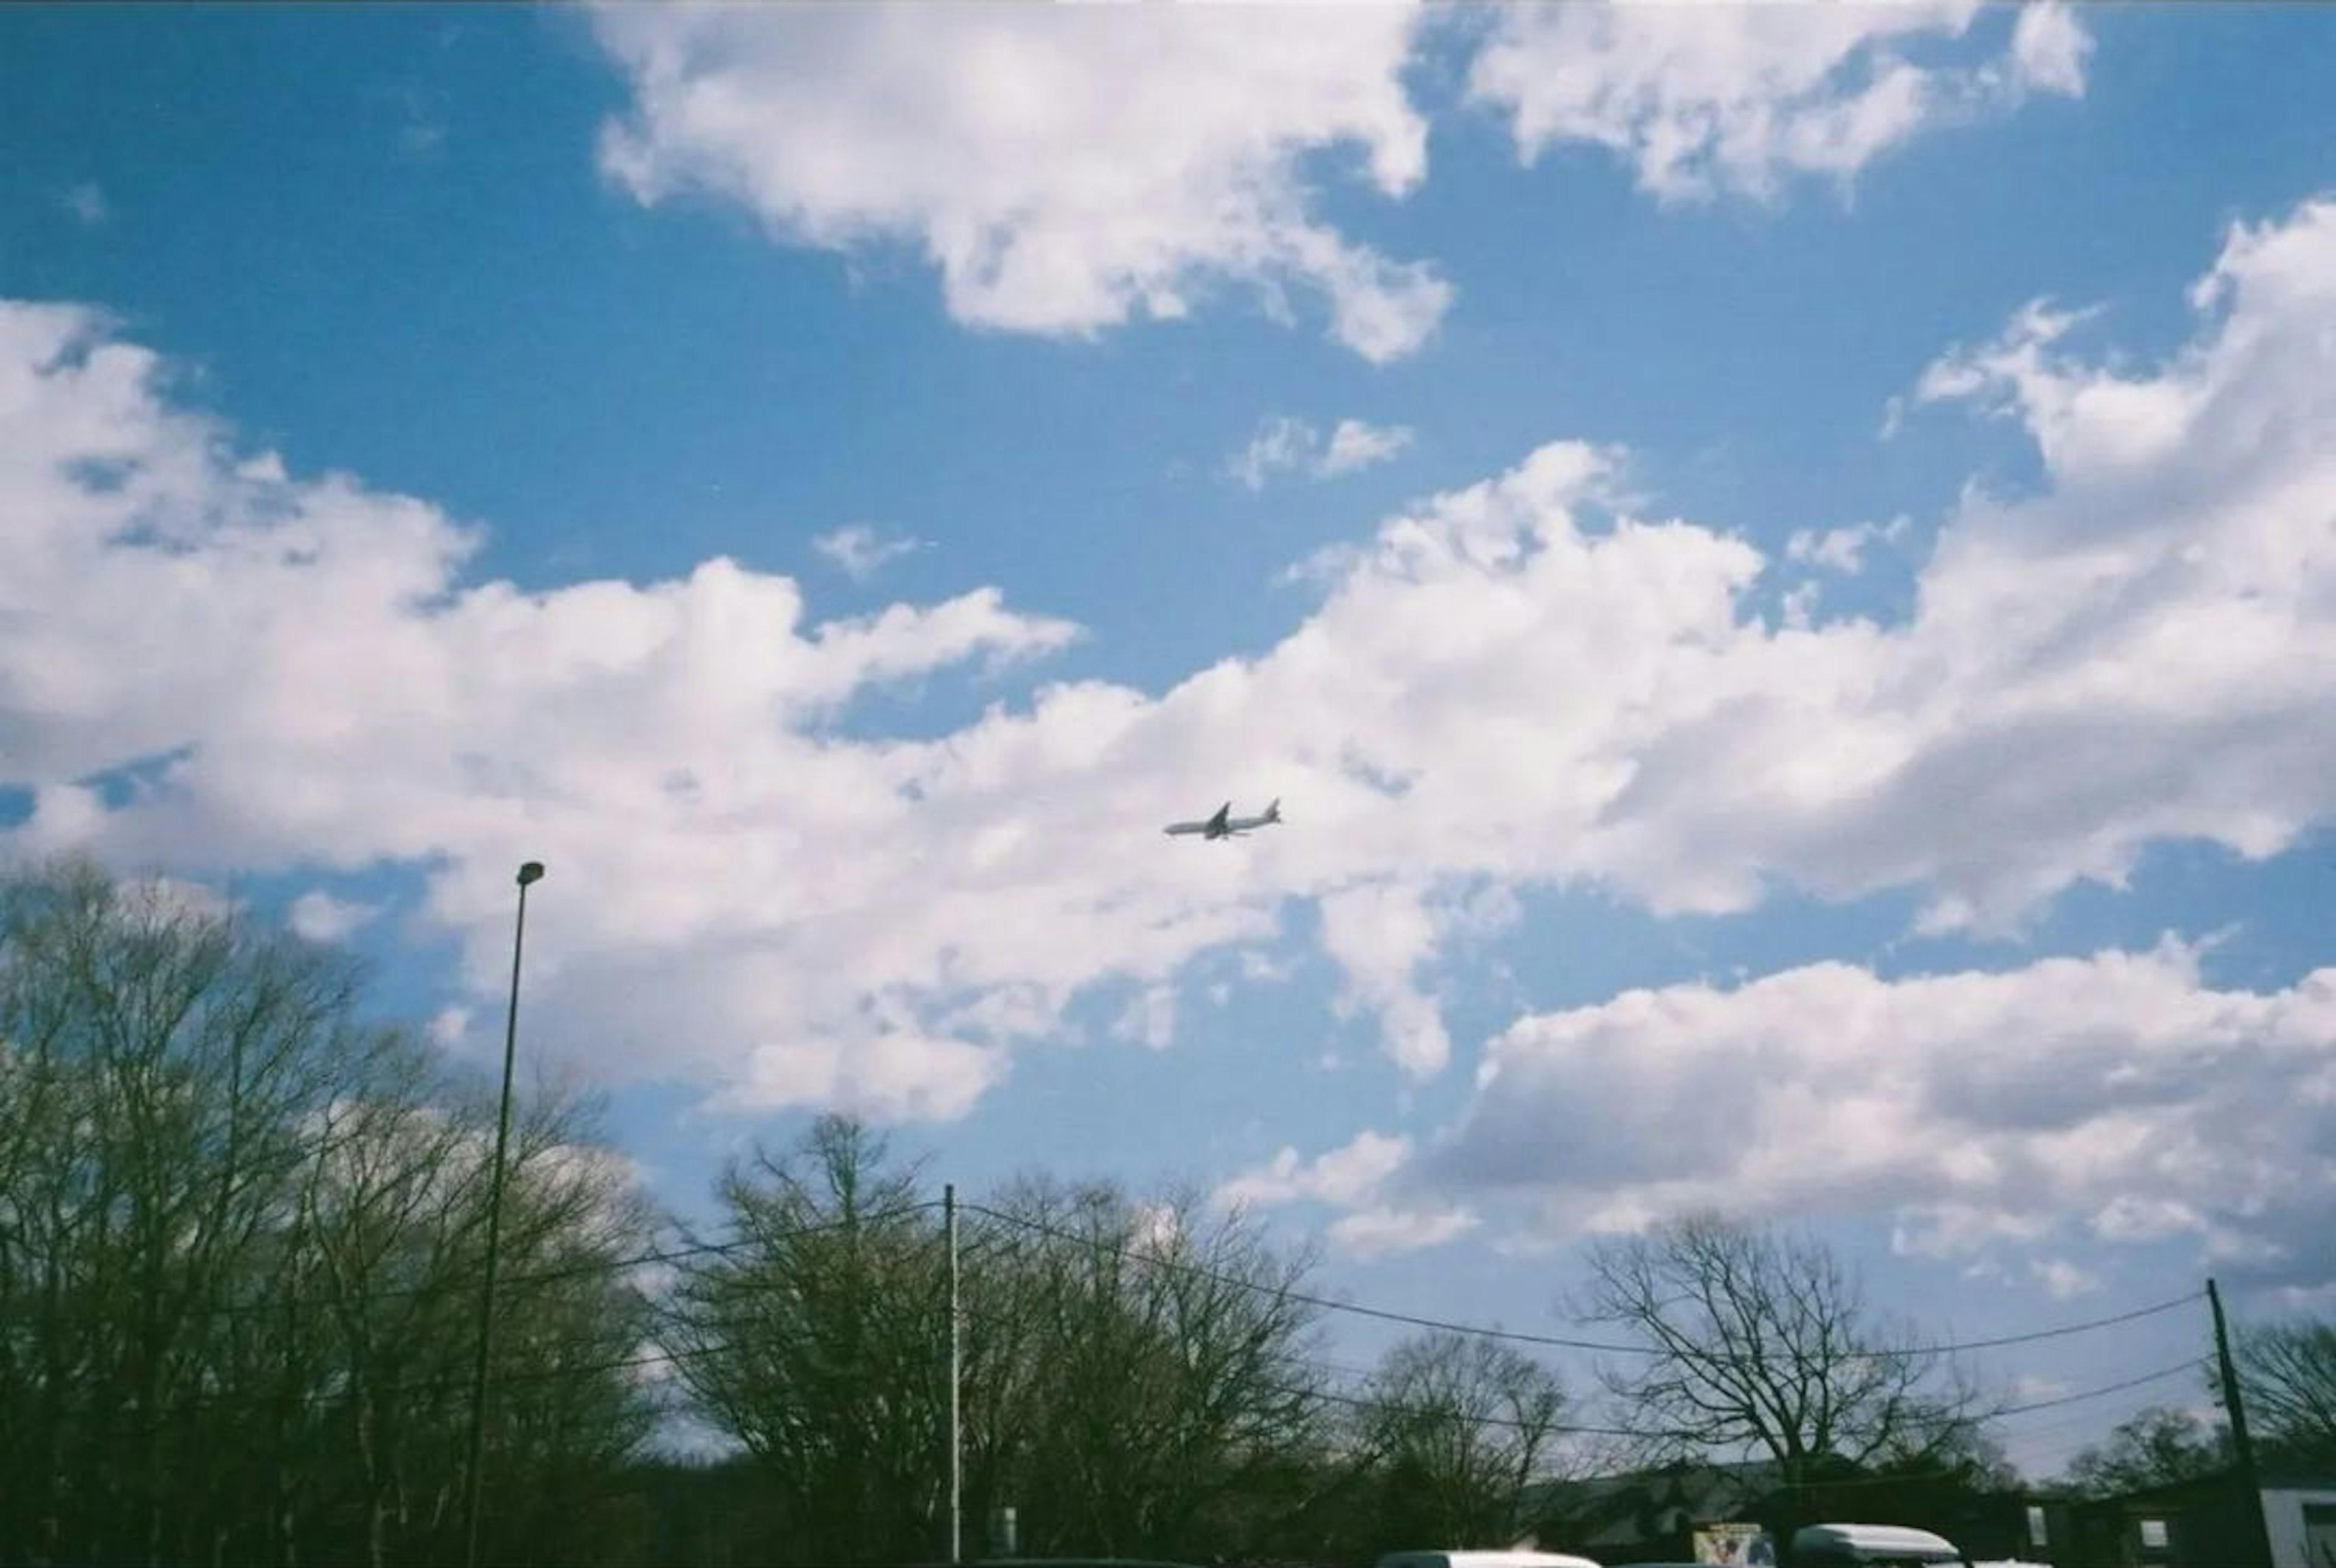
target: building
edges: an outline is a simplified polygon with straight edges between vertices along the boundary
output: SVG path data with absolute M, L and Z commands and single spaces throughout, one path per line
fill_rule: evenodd
M 2336 1475 L 2289 1475 L 2267 1477 L 2263 1489 L 2263 1505 L 2272 1549 L 2273 1568 L 2336 1568 Z
M 2075 1553 L 2067 1560 L 2053 1558 L 2057 1568 L 2255 1568 L 2260 1549 L 2253 1511 L 2259 1511 L 2272 1550 L 2271 1568 L 2336 1568 L 2336 1475 L 2276 1472 L 2264 1475 L 2259 1495 L 2250 1498 L 2232 1471 L 2078 1504 L 2073 1511 Z

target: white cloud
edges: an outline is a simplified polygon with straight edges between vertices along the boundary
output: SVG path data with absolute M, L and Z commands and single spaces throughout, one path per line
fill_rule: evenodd
M 1915 40 L 1962 37 L 1983 11 L 1977 0 L 1922 0 L 1922 4 L 1700 5 L 1656 3 L 1504 7 L 1469 75 L 1471 97 L 1505 112 L 1521 156 L 1530 161 L 1552 146 L 1573 141 L 1604 148 L 1630 161 L 1640 187 L 1665 202 L 1707 200 L 1724 193 L 1773 200 L 1792 174 L 1826 175 L 1846 184 L 1876 158 L 1929 131 L 2004 113 L 2035 93 L 2080 96 L 2089 41 L 2069 7 L 2046 3 L 2025 7 L 2001 55 L 1977 64 L 1923 66 L 1910 62 L 1902 46 Z
M 834 953 L 808 954 L 812 984 L 766 979 L 759 965 L 806 922 L 862 932 L 890 920 L 835 881 L 856 877 L 863 841 L 903 808 L 898 763 L 884 748 L 836 748 L 810 733 L 868 687 L 982 658 L 1021 657 L 1062 648 L 1074 628 L 1008 611 L 995 592 L 808 626 L 793 583 L 710 560 L 678 582 L 588 583 L 539 595 L 456 579 L 472 540 L 427 504 L 366 491 L 348 478 L 290 480 L 272 457 L 238 460 L 217 428 L 160 400 L 157 361 L 74 308 L 12 304 L 0 310 L 0 511 L 20 522 L 0 536 L 0 683 L 11 727 L 7 777 L 34 790 L 34 811 L 7 846 L 34 852 L 87 842 L 129 864 L 189 871 L 328 869 L 434 861 L 426 913 L 466 935 L 470 983 L 499 994 L 515 857 L 546 859 L 552 873 L 530 904 L 530 989 L 599 1061 L 656 1075 L 676 1064 L 774 1104 L 864 1096 L 869 1105 L 941 1115 L 959 1109 L 1002 1069 L 988 1045 L 931 1037 Z M 134 765 L 126 803 L 108 812 L 92 777 Z
M 101 188 L 92 182 L 82 182 L 72 187 L 63 197 L 64 207 L 80 222 L 86 227 L 94 227 L 104 222 L 110 215 L 110 206 Z
M 2260 1270 L 2312 1269 L 2336 1191 L 2336 969 L 2268 994 L 2212 988 L 2200 978 L 2195 950 L 2168 940 L 2153 950 L 2046 959 L 2015 970 L 1883 979 L 1839 962 L 1786 970 L 1727 991 L 1692 983 L 1626 993 L 1601 1005 L 1523 1018 L 1495 1039 L 1479 1073 L 1475 1101 L 1450 1139 L 1416 1161 L 1411 1197 L 1521 1198 L 1557 1234 L 1636 1226 L 1653 1215 L 1708 1205 L 1754 1216 L 1845 1210 L 1897 1214 L 1918 1250 L 1946 1257 L 2061 1240 L 2112 1243 L 2185 1235 Z M 2033 1272 L 2057 1298 L 2091 1289 L 2090 1276 L 2060 1257 L 2039 1254 Z
M 1888 630 L 1856 621 L 1730 650 L 1720 669 L 1770 674 L 1715 696 L 1711 709 L 1637 755 L 1634 778 L 1607 815 L 1624 840 L 1607 846 L 1635 883 L 1682 882 L 1690 864 L 1739 867 L 1689 903 L 1740 907 L 1753 866 L 1775 867 L 1828 894 L 1927 883 L 1931 924 L 2000 927 L 2076 879 L 2120 882 L 2143 844 L 2171 838 L 2212 839 L 2251 857 L 2275 853 L 2336 805 L 2321 757 L 2336 740 L 2336 557 L 2322 524 L 2335 495 L 2336 203 L 2311 202 L 2282 221 L 2236 229 L 2194 298 L 2202 315 L 2197 336 L 2157 371 L 2095 369 L 2058 350 L 2071 316 L 2035 307 L 1998 343 L 1946 355 L 1922 380 L 1924 399 L 1968 398 L 2024 424 L 2045 459 L 2043 485 L 2016 501 L 1969 492 L 1917 579 L 1918 609 L 1910 623 Z
M 296 933 L 309 940 L 323 943 L 338 943 L 379 915 L 381 906 L 340 900 L 319 890 L 312 890 L 295 900 L 288 912 L 288 923 Z
M 924 541 L 903 536 L 887 536 L 867 524 L 852 524 L 813 538 L 813 548 L 856 581 L 868 582 L 884 565 L 921 547 Z
M 1345 1215 L 1332 1224 L 1328 1234 L 1333 1245 L 1358 1259 L 1368 1261 L 1443 1244 L 1475 1229 L 1479 1221 L 1464 1207 L 1436 1207 L 1414 1209 L 1380 1207 Z
M 1325 894 L 1320 901 L 1323 949 L 1344 971 L 1348 999 L 1378 1011 L 1387 1054 L 1406 1074 L 1422 1078 L 1441 1071 L 1450 1058 L 1451 1041 L 1435 1002 L 1417 987 L 1416 972 L 1435 952 L 1438 938 L 1437 920 L 1418 888 L 1388 882 L 1373 882 Z
M 34 813 L 0 850 L 91 845 L 137 866 L 344 873 L 388 863 L 422 871 L 424 918 L 464 937 L 467 982 L 484 999 L 507 985 L 512 862 L 550 863 L 530 908 L 529 1006 L 599 1069 L 718 1083 L 738 1105 L 855 1103 L 936 1116 L 969 1104 L 1088 987 L 1173 985 L 1196 955 L 1275 940 L 1300 901 L 1323 901 L 1323 944 L 1407 1068 L 1430 1073 L 1451 1051 L 1435 1000 L 1437 959 L 1500 914 L 1492 889 L 1589 881 L 1661 911 L 1747 910 L 1780 881 L 1830 897 L 1919 888 L 1933 923 L 2008 924 L 2076 880 L 2117 881 L 2146 843 L 2199 838 L 2267 855 L 2336 809 L 2336 203 L 2308 203 L 2282 220 L 2235 229 L 2198 293 L 2195 337 L 2158 369 L 2098 370 L 2068 355 L 2052 313 L 2029 312 L 2001 341 L 1947 354 L 1920 388 L 2019 419 L 2043 452 L 2041 482 L 2020 499 L 1971 492 L 1941 525 L 1905 622 L 1770 626 L 1753 599 L 1770 560 L 1718 527 L 1640 516 L 1612 452 L 1554 441 L 1495 479 L 1426 498 L 1317 565 L 1314 611 L 1261 656 L 1219 661 L 1160 694 L 1071 679 L 932 737 L 852 737 L 832 721 L 873 687 L 1065 649 L 1076 628 L 1011 609 L 996 591 L 810 624 L 795 583 L 715 560 L 666 583 L 585 582 L 536 594 L 462 577 L 474 537 L 425 503 L 235 455 L 221 431 L 162 399 L 154 358 L 60 306 L 0 307 L 0 667 L 6 784 L 33 791 Z M 1226 846 L 1163 840 L 1155 829 L 1227 793 L 1286 798 L 1292 825 Z M 2117 1223 L 2182 1227 L 2184 1215 L 2138 1206 Z
M 1782 623 L 1786 628 L 1795 631 L 1807 631 L 1814 626 L 1816 612 L 1823 597 L 1823 584 L 1814 579 L 1799 582 L 1780 598 L 1779 608 Z
M 440 1050 L 452 1051 L 467 1037 L 473 1018 L 472 1009 L 460 1005 L 444 1007 L 432 1017 L 427 1030 L 428 1037 Z
M 965 1115 L 983 1094 L 1006 1076 L 1008 1057 L 998 1047 L 961 1039 L 930 1037 L 909 1027 L 754 1047 L 744 1076 L 715 1098 L 715 1107 L 737 1110 L 848 1106 L 876 1119 L 950 1121 Z
M 998 5 L 900 11 L 883 7 L 599 7 L 593 14 L 599 42 L 624 67 L 634 98 L 628 115 L 603 129 L 601 168 L 645 204 L 697 190 L 744 204 L 783 242 L 857 253 L 887 240 L 912 243 L 939 268 L 949 313 L 976 326 L 1051 334 L 1090 334 L 1137 316 L 1180 317 L 1226 282 L 1260 291 L 1274 314 L 1292 286 L 1324 297 L 1336 339 L 1373 362 L 1402 357 L 1426 341 L 1452 295 L 1430 266 L 1390 260 L 1315 219 L 1300 163 L 1325 151 L 1350 156 L 1382 197 L 1404 197 L 1425 178 L 1427 132 L 1400 82 L 1419 14 L 1415 7 L 1051 7 Z
M 1284 1146 L 1265 1167 L 1235 1177 L 1220 1186 L 1216 1198 L 1222 1203 L 1262 1207 L 1306 1200 L 1352 1209 L 1377 1194 L 1386 1180 L 1403 1166 L 1411 1154 L 1411 1139 L 1365 1131 L 1343 1146 L 1305 1163 L 1295 1148 Z
M 1877 540 L 1893 542 L 1903 537 L 1911 524 L 1911 518 L 1902 515 L 1886 523 L 1867 522 L 1825 531 L 1797 530 L 1787 540 L 1786 557 L 1792 561 L 1820 566 L 1844 575 L 1854 575 L 1864 570 L 1865 550 Z
M 1295 1148 L 1283 1146 L 1265 1166 L 1236 1176 L 1221 1185 L 1215 1195 L 1218 1203 L 1260 1208 L 1309 1201 L 1345 1211 L 1327 1230 L 1332 1245 L 1350 1256 L 1368 1261 L 1441 1244 L 1477 1228 L 1478 1217 L 1465 1205 L 1439 1203 L 1380 1202 L 1381 1195 L 1412 1159 L 1411 1138 L 1366 1131 L 1341 1147 L 1306 1162 Z
M 1265 418 L 1246 447 L 1227 464 L 1228 472 L 1251 490 L 1260 490 L 1276 472 L 1298 472 L 1318 480 L 1331 478 L 1394 459 L 1410 445 L 1413 432 L 1403 426 L 1377 426 L 1353 417 L 1340 420 L 1326 440 L 1317 429 L 1305 421 L 1283 414 Z
M 2068 1300 L 2098 1290 L 2101 1285 L 2098 1276 L 2065 1259 L 2055 1257 L 2030 1260 L 2030 1271 L 2044 1286 L 2048 1294 L 2055 1300 Z
M 1139 1041 L 1153 1050 L 1163 1050 L 1173 1044 L 1176 1029 L 1176 991 L 1170 986 L 1148 986 L 1133 999 L 1114 1026 L 1114 1032 L 1118 1037 Z
M 1333 476 L 1393 459 L 1407 447 L 1413 436 L 1408 428 L 1375 426 L 1358 419 L 1342 419 L 1335 427 L 1319 462 L 1318 472 L 1324 476 Z
M 1265 419 L 1244 450 L 1229 462 L 1228 472 L 1253 491 L 1261 489 L 1275 472 L 1306 471 L 1314 461 L 1319 435 L 1309 424 L 1292 417 L 1276 415 Z
M 2021 6 L 2013 34 L 2011 79 L 2037 91 L 2081 97 L 2085 85 L 2084 68 L 2092 48 L 2091 41 L 2068 5 L 2062 4 L 2037 4 Z

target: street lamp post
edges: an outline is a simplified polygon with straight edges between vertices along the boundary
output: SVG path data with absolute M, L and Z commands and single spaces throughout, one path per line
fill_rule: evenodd
M 521 965 L 528 886 L 546 874 L 542 863 L 530 861 L 521 865 L 517 878 L 519 891 L 511 990 L 501 1076 L 498 1125 L 491 1177 L 485 1262 L 471 1411 L 465 1488 L 466 1565 L 478 1568 L 483 1427 L 494 1311 L 501 1203 L 510 1120 Z

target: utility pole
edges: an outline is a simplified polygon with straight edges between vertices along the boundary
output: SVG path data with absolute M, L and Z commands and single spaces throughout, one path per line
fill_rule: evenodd
M 2273 1555 L 2263 1507 L 2261 1485 L 2244 1411 L 2240 1388 L 2230 1349 L 2224 1310 L 2216 1283 L 2211 1277 L 2206 1287 L 2212 1315 L 2221 1384 L 2240 1485 L 2245 1491 L 2245 1510 L 2249 1523 L 2248 1535 L 2260 1568 L 2273 1568 Z
M 491 1177 L 484 1270 L 469 1424 L 463 1512 L 466 1568 L 478 1568 L 484 1423 L 494 1313 L 501 1210 L 509 1130 L 527 889 L 546 873 L 542 863 L 530 861 L 520 867 L 517 876 L 518 898 L 511 989 L 496 1135 Z
M 953 1564 L 962 1562 L 961 1507 L 962 1498 L 960 1388 L 961 1384 L 959 1229 L 954 1184 L 945 1184 L 944 1191 L 948 1290 L 949 1369 L 948 1374 L 948 1466 L 949 1562 Z

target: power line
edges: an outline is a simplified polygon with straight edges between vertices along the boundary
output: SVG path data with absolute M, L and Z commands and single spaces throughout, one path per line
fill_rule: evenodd
M 1608 1437 L 1642 1441 L 1677 1440 L 1694 1437 L 1693 1433 L 1562 1422 L 1530 1423 L 1500 1417 L 1463 1415 L 1447 1407 L 1422 1407 L 1373 1395 L 1304 1387 L 1260 1379 L 1256 1386 L 1288 1398 L 1318 1399 L 1348 1407 L 1426 1419 L 1460 1419 L 1474 1425 L 1554 1435 Z M 499 1382 L 520 1385 L 550 1383 L 668 1365 L 677 1367 L 698 1359 L 742 1353 L 752 1348 L 750 1343 L 734 1339 L 679 1347 L 658 1345 L 623 1357 L 587 1364 L 515 1370 L 498 1377 Z M 1941 1425 L 1981 1425 L 1987 1420 L 2102 1398 L 2196 1369 L 2204 1360 L 2195 1359 L 2117 1382 L 1972 1417 L 1955 1417 Z M 238 1398 L 221 1390 L 171 1401 L 172 1407 L 241 1403 L 256 1406 L 282 1402 L 314 1407 L 348 1400 L 357 1391 L 353 1386 L 310 1390 L 290 1397 L 255 1391 Z M 375 1386 L 365 1392 L 375 1398 L 459 1391 L 465 1380 L 456 1374 Z
M 2206 1363 L 2195 1358 L 2115 1382 L 1973 1413 L 1950 1412 L 1905 1423 L 1914 1429 L 1944 1429 L 1961 1426 L 1978 1427 L 1992 1421 L 2090 1401 L 2196 1370 Z M 1383 1408 L 1411 1415 L 1447 1415 L 1451 1412 L 1402 1405 L 1380 1396 L 1332 1388 L 1303 1388 L 1262 1382 L 1260 1386 L 1289 1397 L 1315 1397 L 1353 1407 Z M 1599 1426 L 1561 1423 L 1546 1428 L 1490 1417 L 1471 1418 L 1490 1426 L 1652 1440 L 1686 1435 Z M 746 1347 L 735 1339 L 648 1356 L 648 1363 L 735 1352 Z M 1361 1378 L 1367 1385 L 1380 1375 L 1377 1371 L 1309 1357 L 1299 1362 L 1309 1371 Z M 723 1329 L 754 1326 L 749 1320 L 716 1316 L 697 1320 L 696 1328 Z M 995 1314 L 967 1309 L 966 1317 L 995 1326 L 1000 1321 Z M 627 1367 L 642 1363 L 628 1359 Z
M 1991 1418 L 2057 1407 L 2127 1390 L 2200 1368 L 2206 1364 L 2202 1357 L 2117 1383 L 2070 1394 L 2005 1407 L 1991 1414 Z
M 1543 1346 L 1623 1353 L 1644 1353 L 1645 1348 L 1485 1328 L 1341 1301 L 1233 1275 L 1187 1261 L 1164 1258 L 1153 1251 L 1071 1232 L 1027 1217 L 1012 1215 L 978 1204 L 966 1204 L 965 1210 L 1056 1239 L 1169 1271 L 1187 1273 L 1241 1289 L 1274 1295 L 1304 1305 L 1416 1327 Z
M 2006 1408 L 1987 1418 L 2052 1407 L 2100 1398 L 2203 1368 L 2209 1364 L 2206 1358 L 2200 1358 L 2122 1381 L 2061 1397 Z M 1818 1488 L 1882 1485 L 1908 1480 L 1956 1478 L 1964 1472 L 1945 1468 L 1812 1483 Z M 2046 1446 L 2038 1452 L 2064 1457 L 2089 1444 L 2088 1439 L 2066 1440 Z M 2016 1438 L 2032 1435 L 2025 1432 L 2010 1435 Z
M 1346 1302 L 1246 1279 L 1187 1261 L 1165 1258 L 1150 1250 L 1078 1234 L 1033 1220 L 968 1203 L 962 1209 L 1061 1240 L 1173 1271 L 1187 1272 L 1219 1282 L 1338 1312 L 1436 1330 L 1511 1342 L 1612 1354 L 1658 1356 L 1667 1353 L 1655 1347 L 1504 1329 Z M 1831 1359 L 1844 1362 L 1893 1359 L 1913 1359 L 2034 1342 L 2088 1332 L 2168 1311 L 2201 1300 L 2204 1292 L 2195 1290 L 2171 1300 L 2104 1318 L 2012 1335 L 1913 1348 L 1841 1351 Z
M 1095 1251 L 1329 1310 L 1455 1334 L 1527 1344 L 1622 1354 L 1658 1355 L 1651 1348 L 1500 1329 L 1390 1310 L 1299 1291 L 987 1207 L 968 1203 L 962 1210 Z M 727 1257 L 756 1248 L 916 1216 L 941 1206 L 928 1199 L 817 1223 L 765 1230 L 722 1242 L 705 1242 L 546 1269 L 512 1276 L 513 1285 L 540 1284 L 715 1256 Z M 2173 1310 L 2201 1299 L 2194 1290 L 2175 1299 L 2097 1319 L 2043 1329 L 1910 1349 L 1843 1352 L 1841 1361 L 1931 1355 L 2033 1342 L 2106 1329 Z M 733 1339 L 676 1349 L 664 1346 L 617 1360 L 585 1366 L 512 1371 L 507 1380 L 520 1382 L 596 1376 L 739 1351 L 743 1345 Z M 2195 1359 L 2107 1386 L 2006 1407 L 1979 1416 L 1946 1415 L 1918 1426 L 1951 1427 L 2054 1408 L 2114 1394 L 2196 1368 Z M 1450 1415 L 1397 1404 L 1380 1397 L 1322 1388 L 1305 1389 L 1267 1385 L 1282 1395 L 1316 1398 L 1341 1406 L 1414 1416 Z M 1475 1419 L 1491 1426 L 1562 1434 L 1660 1440 L 1682 1435 L 1586 1424 L 1557 1423 L 1545 1427 L 1485 1416 Z M 322 1308 L 458 1290 L 455 1281 L 310 1298 L 299 1305 Z M 376 1388 L 377 1396 L 440 1390 L 453 1380 L 429 1379 Z M 280 1310 L 288 1303 L 225 1303 L 193 1315 Z M 350 1389 L 313 1389 L 292 1397 L 295 1404 L 316 1404 L 346 1398 Z M 1377 1375 L 1362 1368 L 1319 1361 L 1309 1369 L 1369 1379 Z M 700 1320 L 700 1327 L 735 1328 L 718 1317 Z M 222 1396 L 197 1394 L 194 1403 L 210 1404 Z M 254 1395 L 260 1403 L 279 1397 Z
M 1511 1329 L 1390 1310 L 1309 1293 L 1230 1273 L 1186 1260 L 1163 1257 L 1152 1249 L 1119 1243 L 968 1202 L 959 1210 L 1096 1251 L 1338 1313 L 1447 1333 L 1534 1346 L 1608 1354 L 1654 1357 L 1666 1352 L 1650 1346 Z M 507 1282 L 516 1288 L 719 1256 L 726 1257 L 768 1245 L 905 1218 L 941 1208 L 939 1200 L 923 1200 L 832 1221 L 645 1251 L 614 1259 L 597 1259 L 512 1275 Z M 2154 1316 L 2204 1300 L 2204 1291 L 2193 1290 L 2173 1299 L 2100 1318 L 2019 1333 L 1926 1346 L 1842 1351 L 1832 1359 L 1844 1362 L 1892 1359 L 1915 1359 L 2032 1343 L 2095 1331 Z M 466 1289 L 471 1281 L 459 1278 L 423 1285 L 395 1286 L 358 1292 L 328 1292 L 308 1300 L 325 1307 L 425 1297 Z M 217 1303 L 190 1310 L 192 1317 L 258 1315 L 281 1311 L 287 1304 L 279 1298 L 271 1300 Z
M 1599 1437 L 1641 1442 L 1691 1441 L 1695 1433 L 1572 1422 L 1531 1423 L 1497 1416 L 1466 1416 L 1447 1407 L 1422 1407 L 1372 1393 L 1260 1379 L 1257 1386 L 1274 1394 L 1406 1418 L 1466 1421 L 1472 1425 L 1556 1437 Z M 729 1336 L 694 1345 L 676 1346 L 654 1342 L 627 1356 L 584 1364 L 514 1369 L 498 1377 L 509 1385 L 540 1385 L 668 1366 L 680 1368 L 698 1360 L 749 1352 L 765 1335 L 735 1333 L 747 1320 L 716 1316 L 697 1326 L 735 1331 Z M 2195 1359 L 2115 1382 L 1971 1415 L 1949 1414 L 1908 1425 L 1915 1430 L 1982 1426 L 1996 1419 L 2086 1402 L 2196 1370 L 2205 1362 Z M 336 1386 L 297 1392 L 217 1389 L 173 1398 L 150 1417 L 163 1421 L 193 1407 L 287 1405 L 316 1408 L 346 1403 L 359 1396 L 359 1380 L 344 1378 Z M 684 1250 L 690 1253 L 735 1249 L 749 1242 L 825 1233 L 854 1224 L 922 1212 L 934 1205 L 921 1203 L 842 1222 L 792 1229 L 771 1235 Z M 459 1391 L 465 1380 L 457 1374 L 365 1387 L 363 1394 L 373 1400 Z M 1310 1372 L 1375 1376 L 1336 1364 L 1309 1360 L 1298 1363 Z M 1924 1473 L 1907 1472 L 1873 1481 L 1921 1479 Z M 995 1324 L 990 1313 L 970 1314 Z
M 2178 1297 L 2115 1315 L 2047 1329 L 1942 1345 L 1932 1348 L 1933 1353 L 1990 1349 L 2039 1341 L 2093 1330 L 2146 1318 L 2195 1303 L 2204 1298 L 2204 1290 L 2193 1290 Z

